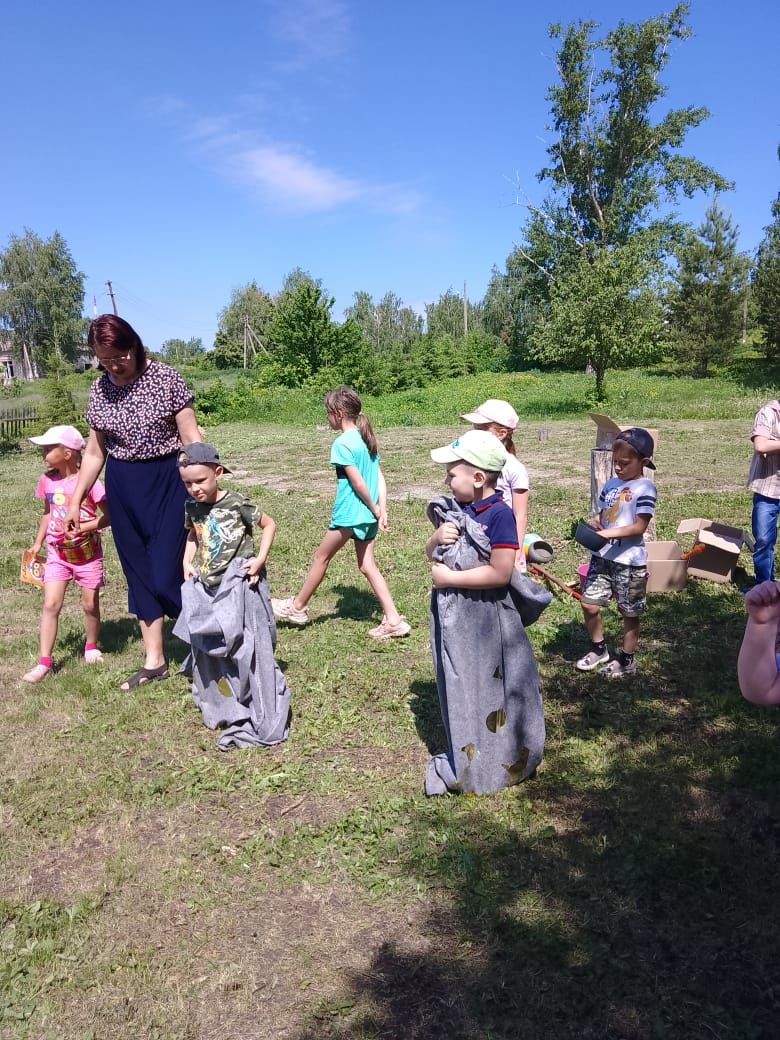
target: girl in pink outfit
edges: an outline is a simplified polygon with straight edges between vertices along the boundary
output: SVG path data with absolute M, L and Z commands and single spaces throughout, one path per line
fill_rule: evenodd
M 45 505 L 39 528 L 31 549 L 37 556 L 45 541 L 47 553 L 44 576 L 44 601 L 40 630 L 40 654 L 37 665 L 22 677 L 28 683 L 40 683 L 52 670 L 52 653 L 58 629 L 58 622 L 68 583 L 73 579 L 81 589 L 81 603 L 84 611 L 86 639 L 83 658 L 91 665 L 103 659 L 97 644 L 100 621 L 99 590 L 104 583 L 102 550 L 98 531 L 109 525 L 109 518 L 103 485 L 96 481 L 81 506 L 81 529 L 76 536 L 67 534 L 65 521 L 77 480 L 84 439 L 75 426 L 59 425 L 30 440 L 41 447 L 46 470 L 38 481 L 35 494 Z

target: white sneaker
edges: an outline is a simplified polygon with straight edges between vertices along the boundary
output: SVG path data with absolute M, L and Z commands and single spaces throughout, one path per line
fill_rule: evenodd
M 35 666 L 22 677 L 24 682 L 31 683 L 38 683 L 47 677 L 51 671 L 50 667 L 39 663 Z
M 383 640 L 393 638 L 401 638 L 407 636 L 411 631 L 411 626 L 403 616 L 399 616 L 399 621 L 392 625 L 384 618 L 379 626 L 369 630 L 369 636 L 374 639 L 379 640 Z
M 592 650 L 576 662 L 576 669 L 580 671 L 590 671 L 609 661 L 610 657 L 609 651 L 606 648 L 603 653 L 599 654 Z
M 86 664 L 97 664 L 103 662 L 103 656 L 101 652 L 98 648 L 95 648 L 84 651 L 84 659 Z
M 308 608 L 300 609 L 294 607 L 293 602 L 293 598 L 281 599 L 276 599 L 272 598 L 271 603 L 274 614 L 276 618 L 288 621 L 290 623 L 299 626 L 305 626 L 309 621 Z
M 635 659 L 629 663 L 624 665 L 617 657 L 606 666 L 600 669 L 598 674 L 611 678 L 621 677 L 636 673 L 637 668 Z

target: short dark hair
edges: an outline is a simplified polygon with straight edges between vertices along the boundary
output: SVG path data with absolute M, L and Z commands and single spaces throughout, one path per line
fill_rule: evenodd
M 87 340 L 89 347 L 94 351 L 97 346 L 112 349 L 119 354 L 134 353 L 136 368 L 141 369 L 146 359 L 146 352 L 140 337 L 131 325 L 119 316 L 112 314 L 103 314 L 93 320 L 90 325 Z

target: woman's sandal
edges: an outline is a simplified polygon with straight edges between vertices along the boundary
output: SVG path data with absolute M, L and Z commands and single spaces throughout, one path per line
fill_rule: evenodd
M 168 664 L 165 662 L 157 668 L 151 669 L 143 667 L 139 669 L 131 675 L 122 683 L 120 687 L 125 693 L 147 683 L 154 681 L 168 678 Z

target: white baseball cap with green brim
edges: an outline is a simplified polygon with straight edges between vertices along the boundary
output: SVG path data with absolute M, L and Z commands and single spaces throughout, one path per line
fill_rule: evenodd
M 480 430 L 472 430 L 464 433 L 447 446 L 431 450 L 430 454 L 434 462 L 447 464 L 462 461 L 487 471 L 500 472 L 507 461 L 507 451 L 499 439 L 491 432 Z

